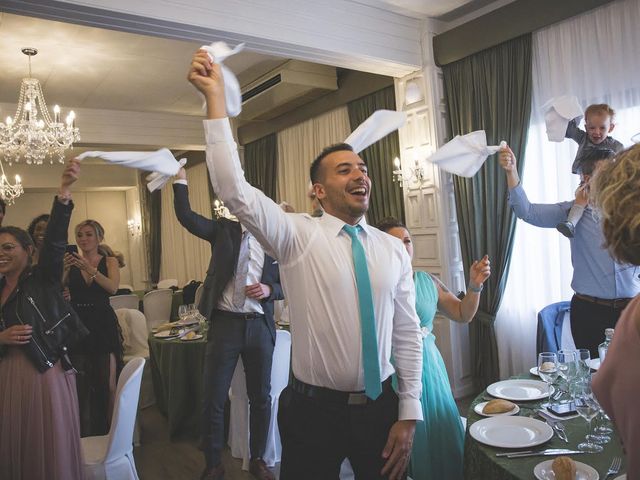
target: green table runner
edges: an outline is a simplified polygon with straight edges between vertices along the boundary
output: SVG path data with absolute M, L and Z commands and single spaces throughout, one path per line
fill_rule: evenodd
M 511 459 L 504 457 L 495 457 L 496 453 L 509 451 L 509 449 L 498 448 L 487 446 L 478 442 L 469 435 L 469 427 L 478 420 L 485 418 L 475 413 L 474 408 L 476 404 L 486 401 L 491 398 L 485 391 L 475 398 L 467 414 L 467 430 L 465 434 L 464 457 L 464 479 L 469 480 L 512 480 L 519 479 L 526 480 L 535 479 L 533 472 L 534 468 L 538 463 L 556 458 L 551 456 L 542 456 Z M 623 458 L 622 474 L 625 470 L 625 461 L 619 439 L 614 432 L 610 442 L 604 446 L 603 452 L 595 454 L 588 454 L 568 455 L 576 461 L 587 464 L 596 469 L 602 479 L 605 475 L 614 457 L 619 456 Z M 584 437 L 588 432 L 588 424 L 583 418 L 579 417 L 564 421 L 569 443 L 565 443 L 554 434 L 551 440 L 539 446 L 514 450 L 540 450 L 548 448 L 567 448 L 575 450 L 578 444 L 584 441 Z M 546 400 L 530 402 L 516 402 L 520 407 L 519 416 L 528 416 L 542 420 L 535 415 L 535 410 Z M 512 378 L 540 379 L 527 374 L 517 376 Z

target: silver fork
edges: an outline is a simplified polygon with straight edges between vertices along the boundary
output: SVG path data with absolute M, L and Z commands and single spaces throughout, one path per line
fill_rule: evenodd
M 616 474 L 619 472 L 621 465 L 622 461 L 621 457 L 614 457 L 614 458 L 610 466 L 604 479 L 605 480 L 611 476 Z

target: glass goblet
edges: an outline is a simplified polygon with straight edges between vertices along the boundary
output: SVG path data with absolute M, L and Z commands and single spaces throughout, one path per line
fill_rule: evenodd
M 603 447 L 593 442 L 593 434 L 594 436 L 592 421 L 595 416 L 599 413 L 599 406 L 591 389 L 591 384 L 587 381 L 576 383 L 573 389 L 573 399 L 575 404 L 576 410 L 581 417 L 588 421 L 589 428 L 589 432 L 585 437 L 585 441 L 581 443 L 577 446 L 578 450 L 590 453 L 597 453 L 603 451 Z
M 538 373 L 542 379 L 548 386 L 548 393 L 547 402 L 544 406 L 548 407 L 551 403 L 552 384 L 556 381 L 559 375 L 558 362 L 556 353 L 548 352 L 543 352 L 538 355 Z

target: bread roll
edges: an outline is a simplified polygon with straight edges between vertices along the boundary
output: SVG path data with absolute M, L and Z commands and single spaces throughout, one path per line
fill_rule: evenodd
M 574 461 L 570 458 L 565 456 L 559 456 L 553 461 L 552 465 L 552 469 L 555 476 L 555 480 L 576 480 L 576 465 Z
M 513 410 L 516 405 L 510 401 L 499 399 L 495 399 L 488 402 L 483 408 L 483 413 L 488 414 L 496 414 L 509 412 Z
M 552 371 L 554 371 L 556 368 L 556 364 L 553 362 L 545 362 L 540 366 L 539 370 L 543 372 Z

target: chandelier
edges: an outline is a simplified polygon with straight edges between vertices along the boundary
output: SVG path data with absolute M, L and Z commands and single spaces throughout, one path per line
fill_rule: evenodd
M 47 157 L 52 164 L 56 159 L 59 163 L 64 163 L 64 151 L 80 140 L 79 129 L 75 127 L 75 113 L 71 110 L 66 118 L 64 123 L 60 121 L 60 107 L 56 104 L 53 110 L 54 116 L 52 120 L 49 114 L 40 83 L 37 79 L 31 77 L 31 57 L 37 55 L 37 48 L 24 48 L 20 51 L 29 57 L 29 78 L 22 78 L 17 109 L 14 117 L 7 117 L 4 123 L 0 123 L 0 152 L 5 160 L 10 164 L 24 158 L 28 164 L 42 164 Z M 42 118 L 38 116 L 40 111 Z
M 0 180 L 0 198 L 5 201 L 7 205 L 12 205 L 16 199 L 24 192 L 20 176 L 18 175 L 15 176 L 15 184 L 10 184 L 5 174 L 4 169 L 1 161 L 0 163 L 0 169 L 1 173 Z

